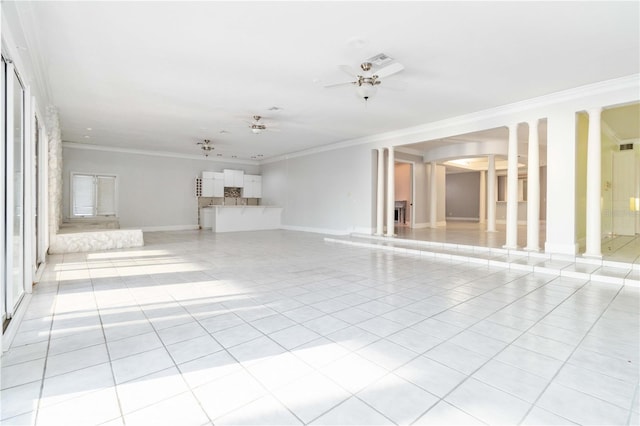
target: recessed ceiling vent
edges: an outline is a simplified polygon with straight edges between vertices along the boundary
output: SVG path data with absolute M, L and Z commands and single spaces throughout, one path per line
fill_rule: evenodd
M 628 143 L 626 144 L 621 144 L 620 147 L 620 151 L 631 150 L 635 149 L 634 148 L 634 144 L 632 143 Z
M 378 67 L 380 67 L 393 61 L 393 58 L 390 57 L 383 53 L 381 53 L 367 60 L 364 62 L 368 62 Z

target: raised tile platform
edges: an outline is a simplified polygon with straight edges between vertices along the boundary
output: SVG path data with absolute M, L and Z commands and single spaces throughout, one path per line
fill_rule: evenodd
M 144 242 L 142 230 L 138 229 L 110 229 L 101 231 L 79 232 L 59 234 L 53 236 L 50 242 L 49 253 L 54 254 L 75 253 L 82 252 L 139 247 L 144 246 Z
M 520 270 L 581 279 L 640 287 L 640 264 L 598 259 L 584 258 L 580 256 L 557 255 L 538 252 L 533 252 L 447 243 L 376 236 L 354 233 L 347 237 L 325 237 L 326 242 L 335 243 L 435 258 L 482 264 L 489 266 L 503 267 L 512 270 Z

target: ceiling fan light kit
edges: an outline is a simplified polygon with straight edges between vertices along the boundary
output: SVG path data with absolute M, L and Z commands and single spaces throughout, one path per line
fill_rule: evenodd
M 207 139 L 206 139 L 202 142 L 198 142 L 197 145 L 201 145 L 201 148 L 204 152 L 205 157 L 208 157 L 209 153 L 214 150 L 213 144 L 212 146 L 211 144 L 211 140 Z
M 356 95 L 366 102 L 374 96 L 377 92 L 377 88 L 381 83 L 381 78 L 387 77 L 397 73 L 403 70 L 404 66 L 396 62 L 390 57 L 383 53 L 381 53 L 367 60 L 360 64 L 361 71 L 356 71 L 351 67 L 344 65 L 338 67 L 356 79 L 355 81 L 326 85 L 325 87 L 332 87 L 350 84 L 355 86 Z

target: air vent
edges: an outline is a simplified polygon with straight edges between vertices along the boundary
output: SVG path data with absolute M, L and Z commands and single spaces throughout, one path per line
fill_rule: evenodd
M 634 146 L 634 144 L 633 143 L 629 143 L 627 144 L 621 144 L 620 147 L 620 151 L 629 150 L 633 150 Z
M 393 61 L 393 58 L 390 57 L 383 53 L 379 54 L 366 60 L 365 62 L 370 62 L 370 63 L 379 67 Z

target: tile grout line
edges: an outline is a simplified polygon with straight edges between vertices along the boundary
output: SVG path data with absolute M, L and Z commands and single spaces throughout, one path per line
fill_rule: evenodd
M 52 315 L 51 322 L 49 330 L 49 334 L 47 342 L 47 348 L 45 354 L 45 360 L 43 368 L 42 376 L 38 400 L 35 411 L 35 415 L 32 423 L 36 426 L 40 412 L 45 381 L 51 342 L 52 331 L 55 318 L 57 314 L 57 305 L 60 288 L 60 281 L 58 276 L 56 276 L 56 283 L 57 281 L 56 289 L 52 311 Z
M 89 277 L 91 284 L 93 298 L 100 322 L 100 327 L 104 341 L 105 350 L 107 354 L 110 372 L 111 372 L 111 377 L 113 381 L 113 389 L 115 393 L 119 411 L 123 424 L 126 425 L 126 422 L 123 411 L 119 393 L 117 388 L 117 384 L 113 368 L 113 364 L 110 352 L 107 344 L 107 340 L 102 317 L 101 309 L 95 294 L 95 290 L 94 279 L 89 271 Z M 115 419 L 110 419 L 110 421 Z
M 631 420 L 633 416 L 634 410 L 633 411 L 634 405 L 634 403 L 635 399 L 639 397 L 640 391 L 640 379 L 637 379 L 634 394 L 631 400 L 631 404 L 629 409 L 629 413 L 627 418 L 626 425 L 631 425 Z
M 139 301 L 133 293 L 131 293 L 131 288 L 126 280 L 122 281 L 131 294 L 132 298 L 135 302 L 137 307 L 148 322 L 156 336 L 162 345 L 162 348 L 166 351 L 167 355 L 172 359 L 173 365 L 180 374 L 181 379 L 189 390 L 187 391 L 194 397 L 202 411 L 212 425 L 213 421 L 201 405 L 200 400 L 195 395 L 192 389 L 185 380 L 174 358 L 168 350 L 164 341 L 161 337 L 156 327 L 150 319 L 145 311 L 141 306 Z M 187 393 L 186 391 L 167 397 L 132 411 L 129 414 L 151 407 L 156 404 Z M 120 383 L 120 385 L 132 382 L 157 373 L 167 369 L 165 368 L 160 370 L 151 372 L 140 377 L 133 378 L 127 381 Z M 131 356 L 137 355 L 154 350 L 155 349 L 140 352 Z M 126 426 L 126 419 L 123 412 L 122 415 L 123 422 Z M 117 390 L 118 383 L 116 383 L 114 375 L 114 386 Z M 149 274 L 145 274 L 153 281 L 155 281 Z
M 495 357 L 512 345 L 515 341 L 526 333 L 543 319 L 556 309 L 560 305 L 556 305 L 556 308 L 550 311 L 543 316 L 532 325 L 521 332 L 519 336 L 511 341 L 503 348 L 478 367 L 453 388 L 437 401 L 444 401 L 448 403 L 445 399 L 447 397 L 457 389 L 483 367 L 490 362 L 495 359 Z M 526 296 L 551 283 L 561 277 L 557 277 L 523 295 L 517 299 L 500 309 L 501 310 Z M 568 299 L 589 283 L 585 281 L 585 283 L 563 299 L 561 303 Z M 481 321 L 487 320 L 493 313 L 470 326 L 448 339 L 447 341 L 470 328 L 474 325 Z M 497 388 L 489 384 L 485 383 L 488 386 L 506 393 L 529 404 L 529 402 L 523 400 L 517 396 Z M 459 407 L 455 407 L 475 418 L 477 418 Z M 424 416 L 430 409 L 421 414 L 418 419 Z M 526 416 L 530 410 L 524 415 Z
M 518 423 L 521 424 L 525 420 L 527 416 L 536 405 L 542 396 L 565 366 L 570 358 L 571 358 L 578 348 L 586 338 L 590 332 L 600 320 L 604 314 L 609 308 L 613 302 L 618 296 L 624 287 L 624 285 L 621 285 L 617 292 L 611 299 L 607 305 L 602 311 L 596 320 L 592 324 L 586 332 L 582 338 L 574 347 L 570 354 L 566 357 L 561 366 L 556 372 L 539 395 L 538 396 L 529 409 Z M 584 285 L 591 283 L 591 280 Z M 585 393 L 580 391 L 578 392 Z
M 227 346 L 221 344 L 209 330 L 201 324 L 199 319 L 197 318 L 176 299 L 171 295 L 169 296 L 179 305 L 188 312 L 191 317 L 231 358 L 235 360 L 236 364 L 247 374 L 261 386 L 267 393 L 269 395 L 275 399 L 288 411 L 303 424 L 304 423 L 288 406 L 284 404 L 259 380 L 251 373 L 245 365 L 241 362 L 229 351 Z M 230 312 L 240 319 L 243 323 L 252 327 L 262 335 L 239 344 L 230 347 L 236 346 L 256 340 L 263 336 L 269 339 L 277 345 L 283 348 L 286 352 L 291 352 L 272 339 L 254 326 L 233 312 Z M 232 413 L 262 398 L 264 394 L 254 399 L 219 416 L 222 417 Z M 213 425 L 214 424 L 213 420 L 202 406 L 200 399 L 194 394 L 193 387 L 186 383 L 194 397 Z M 182 378 L 182 372 L 179 366 L 174 359 L 174 363 Z M 197 387 L 203 386 L 207 383 L 196 386 Z M 234 373 L 230 373 L 223 377 L 225 377 Z M 212 381 L 218 380 L 220 378 L 217 378 Z M 231 328 L 231 327 L 224 329 L 225 330 Z M 170 356 L 172 355 L 167 351 Z

